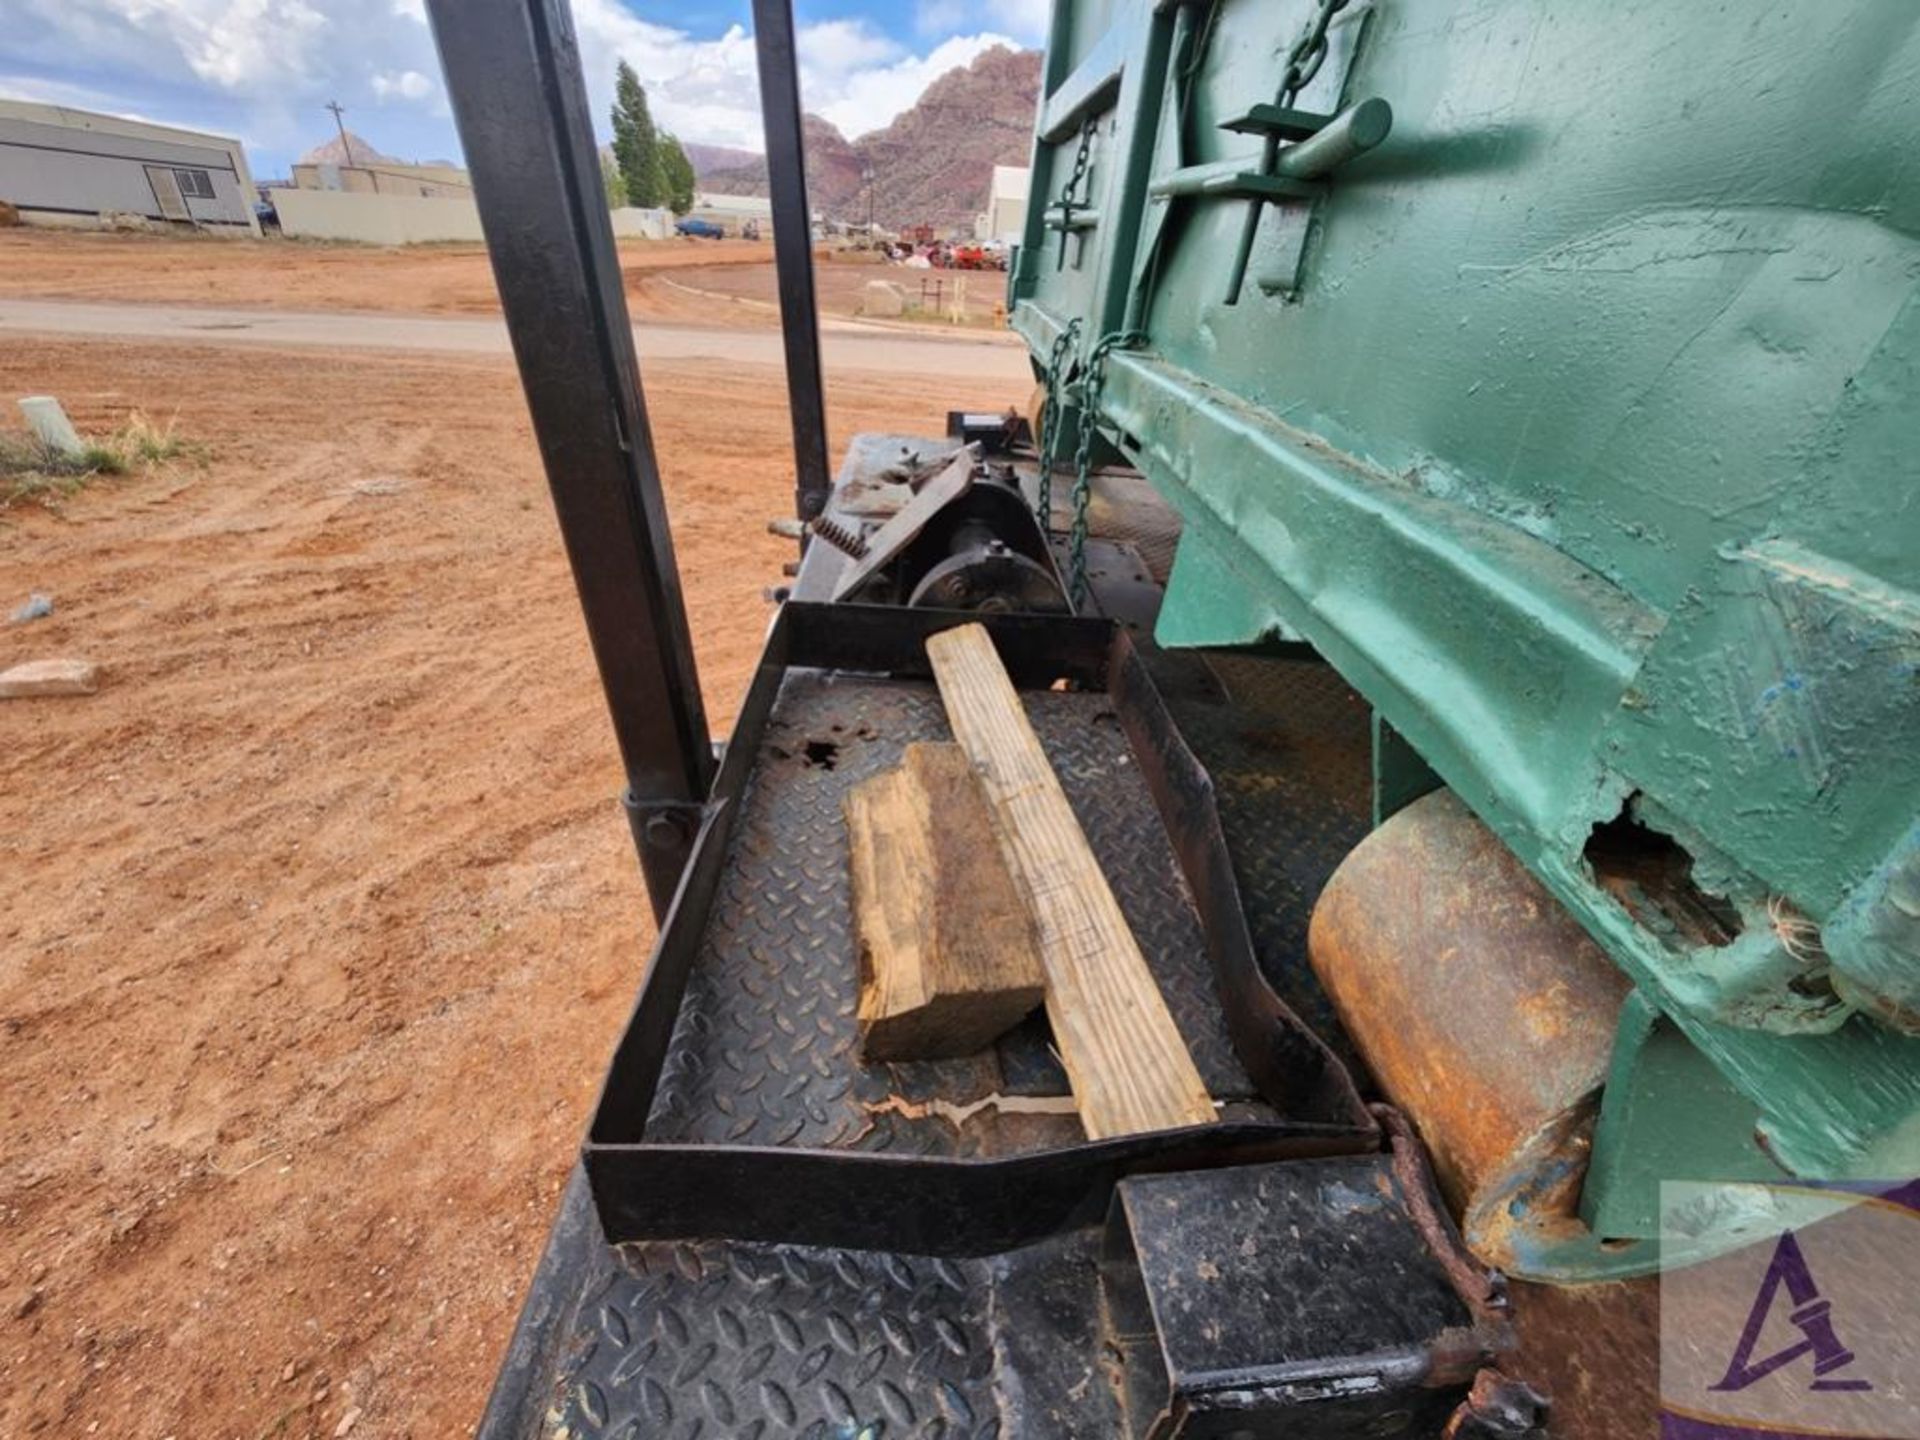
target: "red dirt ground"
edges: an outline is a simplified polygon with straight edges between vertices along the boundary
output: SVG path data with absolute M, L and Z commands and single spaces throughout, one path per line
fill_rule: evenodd
M 387 248 L 294 241 L 0 229 L 0 296 L 287 309 L 467 314 L 497 313 L 498 302 L 484 246 L 463 244 Z M 698 325 L 775 327 L 778 323 L 772 245 L 766 242 L 672 240 L 619 242 L 630 310 L 636 319 Z M 862 287 L 875 277 L 896 282 L 917 305 L 924 279 L 930 307 L 936 282 L 950 297 L 955 275 L 842 259 L 822 259 L 815 269 L 820 313 L 849 317 L 858 314 Z M 981 271 L 965 276 L 970 323 L 992 323 L 1004 290 L 1004 274 Z
M 177 423 L 208 459 L 94 485 L 53 513 L 20 506 L 0 516 L 0 605 L 51 592 L 53 617 L 0 627 L 0 662 L 79 653 L 104 667 L 98 695 L 0 706 L 0 1434 L 242 1440 L 339 1435 L 466 1435 L 479 1414 L 608 1053 L 638 983 L 652 928 L 620 810 L 616 755 L 514 374 L 494 360 L 31 340 L 0 345 L 3 393 L 56 392 L 83 429 L 107 430 L 132 407 Z M 760 595 L 791 548 L 763 532 L 791 495 L 779 375 L 764 368 L 684 363 L 646 376 L 706 694 L 716 727 L 729 720 L 770 614 Z M 829 391 L 836 449 L 858 428 L 937 430 L 948 405 L 1003 406 L 1020 397 L 966 378 L 836 375 Z M 395 278 L 376 253 L 370 270 L 243 268 L 248 300 L 360 304 Z M 5 289 L 94 294 L 130 284 L 133 272 L 90 274 L 86 241 L 67 282 L 22 281 L 16 237 L 0 237 Z M 449 256 L 430 255 L 425 303 L 456 310 L 478 299 Z M 160 268 L 152 298 L 187 299 L 184 274 Z

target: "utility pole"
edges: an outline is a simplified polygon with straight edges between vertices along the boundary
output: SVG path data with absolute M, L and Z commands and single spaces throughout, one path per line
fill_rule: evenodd
M 341 118 L 345 109 L 335 100 L 330 100 L 325 107 L 333 114 L 342 144 L 346 164 L 350 167 L 354 165 L 350 143 Z

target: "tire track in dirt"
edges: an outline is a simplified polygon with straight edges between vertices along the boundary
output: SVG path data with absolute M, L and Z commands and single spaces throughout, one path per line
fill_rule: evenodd
M 512 367 L 483 359 L 36 340 L 0 347 L 0 377 L 17 391 L 60 393 L 83 429 L 107 429 L 136 405 L 210 448 L 206 467 L 98 483 L 61 510 L 0 514 L 0 602 L 33 587 L 56 596 L 53 617 L 0 630 L 0 660 L 85 652 L 106 667 L 98 696 L 0 706 L 0 1301 L 11 1318 L 0 1354 L 0 1435 L 235 1436 L 330 1436 L 349 1405 L 364 1412 L 355 1436 L 460 1435 L 477 1417 L 651 935 L 647 908 L 618 805 L 618 761 Z M 763 530 L 791 501 L 790 451 L 777 371 L 700 362 L 647 369 L 646 383 L 705 693 L 715 725 L 728 724 L 770 617 L 758 594 L 792 549 Z M 948 407 L 1005 406 L 1025 389 L 960 375 L 829 375 L 835 452 L 855 429 L 934 429 Z

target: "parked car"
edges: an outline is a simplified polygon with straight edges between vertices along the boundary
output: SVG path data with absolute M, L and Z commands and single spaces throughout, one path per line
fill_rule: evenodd
M 689 238 L 718 240 L 724 238 L 724 229 L 718 224 L 707 220 L 691 217 L 684 217 L 675 222 L 675 233 Z

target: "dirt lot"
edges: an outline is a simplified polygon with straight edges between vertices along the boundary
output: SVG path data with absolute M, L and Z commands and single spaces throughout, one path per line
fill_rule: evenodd
M 108 429 L 132 406 L 177 422 L 210 458 L 160 473 L 99 482 L 55 513 L 21 508 L 0 516 L 0 607 L 49 591 L 53 617 L 0 627 L 0 661 L 81 653 L 105 667 L 99 695 L 0 705 L 0 1434 L 211 1437 L 462 1435 L 476 1419 L 651 935 L 644 897 L 618 806 L 616 756 L 512 368 L 488 359 L 16 339 L 0 347 L 0 393 L 57 392 L 83 428 Z M 728 721 L 769 615 L 759 595 L 790 550 L 762 530 L 790 493 L 777 372 L 689 361 L 646 377 L 707 696 L 717 726 Z M 0 288 L 25 293 L 186 299 L 217 284 L 222 302 L 379 305 L 396 287 L 442 311 L 484 303 L 485 267 L 474 254 L 301 256 L 296 266 L 268 248 L 219 274 L 145 258 L 172 250 L 82 241 L 62 279 L 37 245 L 1 236 Z M 936 429 L 947 405 L 1006 405 L 1006 386 L 962 379 L 839 374 L 829 391 L 836 449 L 856 428 Z
M 863 288 L 869 280 L 884 279 L 902 287 L 909 307 L 908 320 L 929 325 L 945 324 L 958 296 L 965 323 L 975 327 L 1003 324 L 1006 275 L 1001 272 L 948 272 L 842 259 L 815 265 L 817 307 L 824 316 L 859 316 Z M 711 324 L 713 315 L 724 314 L 737 323 L 776 324 L 778 294 L 773 266 L 763 262 L 692 266 L 641 273 L 628 268 L 628 293 L 638 316 Z M 723 297 L 733 302 L 723 310 L 712 303 Z
M 390 249 L 269 238 L 261 241 L 195 237 L 75 234 L 0 229 L 0 295 L 49 299 L 142 301 L 303 310 L 394 311 L 441 314 L 488 314 L 500 308 L 483 246 L 454 244 Z M 619 247 L 630 308 L 635 318 L 723 326 L 778 326 L 771 243 L 675 240 L 664 242 L 622 241 Z M 822 314 L 857 315 L 862 286 L 874 277 L 894 280 L 919 305 L 925 280 L 928 306 L 950 301 L 955 275 L 838 259 L 817 265 L 816 292 Z M 969 322 L 991 323 L 1004 290 L 1004 274 L 984 272 L 965 276 Z

